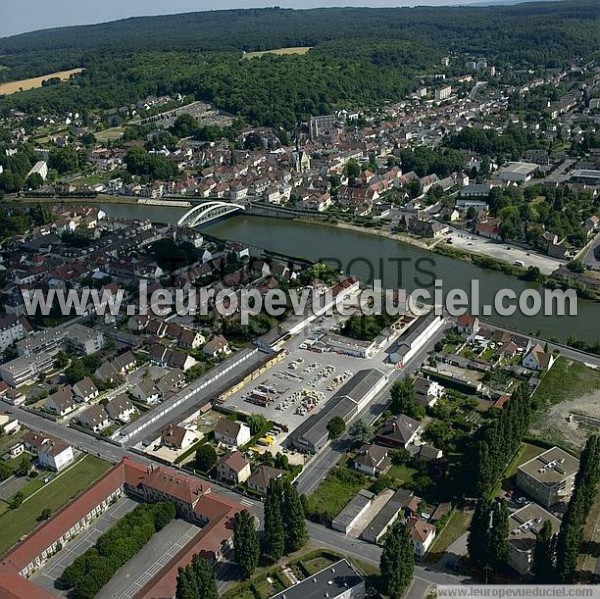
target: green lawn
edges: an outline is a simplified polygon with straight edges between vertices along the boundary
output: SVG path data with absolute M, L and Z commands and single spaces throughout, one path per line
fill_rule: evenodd
M 42 487 L 44 486 L 43 480 L 46 476 L 43 472 L 38 477 L 31 480 L 20 489 L 20 493 L 22 493 L 25 499 L 29 498 L 32 495 Z
M 29 534 L 39 523 L 37 519 L 44 508 L 49 508 L 55 512 L 88 487 L 112 466 L 109 463 L 92 456 L 86 456 L 60 475 L 55 478 L 27 500 L 17 509 L 8 511 L 0 516 L 0 555 L 2 555 L 24 535 Z
M 370 480 L 364 475 L 341 465 L 345 461 L 343 457 L 338 464 L 332 469 L 314 492 L 307 499 L 309 515 L 321 515 L 320 521 L 326 521 L 335 518 L 360 489 L 370 486 Z
M 326 556 L 322 555 L 306 560 L 302 560 L 302 565 L 306 570 L 309 576 L 317 573 L 331 565 L 337 561 L 337 559 L 331 559 Z
M 580 363 L 572 362 L 560 356 L 551 369 L 544 377 L 535 394 L 535 398 L 549 404 L 555 404 L 567 399 L 577 399 L 600 389 L 600 372 L 587 367 Z
M 460 511 L 454 511 L 446 525 L 434 541 L 429 552 L 427 561 L 437 562 L 448 548 L 468 530 L 472 515 L 468 513 Z
M 546 450 L 541 447 L 527 443 L 523 443 L 520 448 L 515 457 L 507 469 L 505 478 L 510 478 L 516 474 L 518 467 L 541 454 Z
M 417 473 L 417 470 L 409 467 L 406 465 L 392 465 L 386 475 L 397 479 L 402 485 L 413 481 L 413 476 Z

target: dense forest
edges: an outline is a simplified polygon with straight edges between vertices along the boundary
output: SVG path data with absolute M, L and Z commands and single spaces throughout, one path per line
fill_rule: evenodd
M 256 124 L 279 125 L 289 129 L 306 116 L 326 113 L 341 105 L 362 105 L 401 99 L 412 87 L 415 75 L 439 71 L 440 58 L 451 51 L 483 56 L 500 67 L 510 63 L 513 68 L 559 67 L 576 56 L 586 59 L 599 52 L 597 0 L 570 0 L 495 7 L 452 7 L 385 9 L 252 10 L 216 11 L 160 17 L 134 18 L 107 24 L 46 30 L 0 39 L 0 81 L 48 74 L 60 69 L 84 66 L 85 72 L 67 83 L 51 85 L 0 99 L 0 108 L 20 107 L 38 112 L 51 111 L 108 109 L 129 104 L 151 94 L 181 93 L 212 102 L 218 107 Z M 242 52 L 287 46 L 312 46 L 312 50 L 304 56 L 265 56 L 260 59 L 242 60 Z

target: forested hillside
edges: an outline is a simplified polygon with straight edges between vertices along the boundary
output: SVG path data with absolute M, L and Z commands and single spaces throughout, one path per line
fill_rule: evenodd
M 340 103 L 357 105 L 401 98 L 410 90 L 414 75 L 439 69 L 439 58 L 449 52 L 466 52 L 484 57 L 498 65 L 510 63 L 512 67 L 561 66 L 577 55 L 586 59 L 600 50 L 598 0 L 570 0 L 486 8 L 323 9 L 303 11 L 272 9 L 204 12 L 184 15 L 130 19 L 107 24 L 46 30 L 0 40 L 0 80 L 13 80 L 73 67 L 86 67 L 84 74 L 65 84 L 53 85 L 7 97 L 0 106 L 55 110 L 111 108 L 138 100 L 146 95 L 179 92 L 214 102 L 217 106 L 256 123 L 282 125 L 289 128 L 300 118 L 328 111 Z M 305 56 L 266 56 L 260 59 L 241 60 L 242 52 L 289 46 L 313 46 Z

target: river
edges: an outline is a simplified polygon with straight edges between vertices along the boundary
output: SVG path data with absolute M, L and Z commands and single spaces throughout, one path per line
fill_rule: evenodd
M 419 288 L 433 289 L 433 278 L 442 279 L 444 292 L 458 288 L 469 292 L 473 281 L 480 281 L 480 305 L 492 304 L 495 293 L 501 289 L 513 289 L 517 294 L 528 289 L 544 290 L 539 285 L 525 282 L 499 272 L 486 270 L 466 262 L 450 259 L 392 239 L 321 225 L 243 215 L 231 217 L 205 226 L 201 229 L 218 238 L 235 240 L 292 256 L 317 260 L 324 259 L 337 266 L 347 274 L 352 274 L 367 282 L 377 279 L 382 280 L 385 288 L 405 288 L 410 291 Z M 544 337 L 565 340 L 572 335 L 590 342 L 596 342 L 600 335 L 600 303 L 578 300 L 578 316 L 526 316 L 518 312 L 508 318 L 492 314 L 488 319 L 502 326 L 526 333 L 534 333 Z M 174 223 L 185 212 L 185 208 L 107 204 L 101 207 L 110 216 L 129 218 L 149 218 L 154 221 Z

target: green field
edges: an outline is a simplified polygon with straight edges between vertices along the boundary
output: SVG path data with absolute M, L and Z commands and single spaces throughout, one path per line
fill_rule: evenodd
M 12 546 L 24 535 L 29 534 L 39 523 L 37 519 L 44 508 L 50 508 L 54 513 L 89 486 L 111 467 L 109 463 L 92 456 L 86 456 L 54 479 L 29 498 L 17 509 L 8 511 L 0 515 L 0 529 L 2 533 L 0 537 L 0 555 L 4 554 Z
M 401 485 L 408 483 L 412 483 L 413 477 L 417 472 L 417 470 L 409 467 L 406 465 L 392 465 L 386 475 L 395 478 L 399 483 Z
M 541 447 L 527 443 L 523 443 L 520 448 L 515 457 L 507 469 L 505 476 L 505 478 L 510 478 L 516 474 L 518 467 L 536 457 L 545 451 L 545 449 Z
M 577 399 L 600 389 L 600 372 L 587 367 L 581 363 L 573 362 L 563 357 L 559 357 L 551 369 L 544 377 L 535 394 L 536 399 L 541 400 L 548 405 L 555 404 L 568 399 Z
M 344 458 L 327 474 L 316 491 L 307 497 L 308 513 L 313 516 L 317 514 L 321 515 L 326 520 L 332 520 L 360 490 L 369 486 L 370 482 L 365 475 L 349 469 L 343 464 Z
M 428 554 L 427 561 L 432 562 L 437 562 L 445 551 L 468 530 L 472 515 L 462 511 L 454 511 L 446 525 L 441 532 L 435 539 Z

